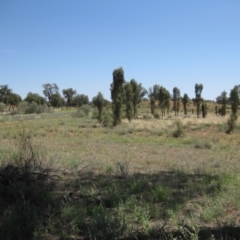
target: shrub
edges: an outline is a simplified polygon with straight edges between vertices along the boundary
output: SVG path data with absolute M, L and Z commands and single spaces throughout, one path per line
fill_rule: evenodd
M 154 118 L 156 119 L 160 119 L 160 114 L 158 113 L 154 113 Z
M 108 112 L 105 112 L 103 116 L 103 118 L 102 123 L 104 127 L 107 127 L 112 125 L 112 114 Z
M 90 105 L 86 105 L 88 104 L 84 105 L 83 105 L 81 109 L 84 113 L 87 117 L 92 110 L 92 106 Z
M 174 124 L 176 128 L 176 130 L 174 130 L 172 135 L 174 136 L 172 137 L 179 138 L 177 137 L 182 137 L 184 136 L 184 132 L 183 125 L 181 121 L 182 120 L 176 120 L 174 123 Z

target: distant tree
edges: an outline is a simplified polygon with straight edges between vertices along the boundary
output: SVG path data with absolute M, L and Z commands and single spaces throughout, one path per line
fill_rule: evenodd
M 2 114 L 5 110 L 5 104 L 0 102 L 0 113 Z
M 238 117 L 237 115 L 239 100 L 239 87 L 236 85 L 230 92 L 229 102 L 230 100 L 232 112 L 229 119 L 227 123 L 228 125 L 228 130 L 225 132 L 229 134 L 229 133 L 233 132 L 235 127 L 236 127 L 236 122 Z
M 206 102 L 203 102 L 202 105 L 202 117 L 205 118 L 207 114 L 207 106 Z
M 162 117 L 165 116 L 165 112 L 166 108 L 169 109 L 170 105 L 170 95 L 169 91 L 165 89 L 165 88 L 161 86 L 159 90 L 158 101 L 159 99 L 159 105 L 161 109 L 162 113 Z
M 13 90 L 9 89 L 8 85 L 0 85 L 0 102 L 5 102 L 5 100 L 4 100 L 6 96 L 12 93 L 12 91 Z
M 154 86 L 149 88 L 148 95 L 149 99 L 150 98 L 153 96 L 155 99 L 156 101 L 159 97 L 159 95 L 160 85 L 156 84 Z
M 152 95 L 150 99 L 151 109 L 151 114 L 154 115 L 155 113 L 155 97 L 153 96 Z
M 182 99 L 183 106 L 184 110 L 184 114 L 187 115 L 187 105 L 189 101 L 189 98 L 187 94 L 185 93 Z
M 226 108 L 228 100 L 227 96 L 227 92 L 225 91 L 223 91 L 220 96 L 219 95 L 216 99 L 217 103 L 221 104 L 220 113 L 220 115 L 225 116 L 226 114 Z
M 43 89 L 43 93 L 47 99 L 49 103 L 50 101 L 51 103 L 51 99 L 54 94 L 59 93 L 59 88 L 54 82 L 53 84 L 47 83 L 48 84 L 44 84 L 42 85 Z
M 196 96 L 194 100 L 194 102 L 197 108 L 197 118 L 199 118 L 200 114 L 200 106 L 203 99 L 201 98 L 201 94 L 203 89 L 203 85 L 201 84 L 195 84 L 195 96 Z
M 180 90 L 176 87 L 174 87 L 173 90 L 173 96 L 174 106 L 175 116 L 177 116 L 179 111 L 180 105 Z
M 126 100 L 126 115 L 130 123 L 130 121 L 131 121 L 134 114 L 134 99 L 133 86 L 137 88 L 137 84 L 135 85 L 130 82 L 131 83 L 127 83 L 125 84 Z
M 104 104 L 104 100 L 103 96 L 101 92 L 100 92 L 96 95 L 98 96 L 93 97 L 92 101 L 93 105 L 97 107 L 98 111 L 98 119 L 101 124 L 102 120 L 102 115 Z
M 63 89 L 62 91 L 63 95 L 66 100 L 67 107 L 69 107 L 73 105 L 73 99 L 77 92 L 75 92 L 77 91 L 71 88 L 67 88 L 69 89 Z
M 53 108 L 58 108 L 63 106 L 65 101 L 64 100 L 60 94 L 61 93 L 56 93 L 52 95 L 51 98 L 50 102 L 51 106 L 55 107 Z
M 230 91 L 230 95 L 229 100 L 231 104 L 232 113 L 236 115 L 237 115 L 238 106 L 239 102 L 239 95 L 238 86 L 236 86 Z
M 22 100 L 22 98 L 20 97 L 21 96 L 15 93 L 11 93 L 7 95 L 4 98 L 4 102 L 8 107 L 10 112 L 11 107 L 13 110 L 13 107 L 17 107 Z
M 117 126 L 117 125 L 121 124 L 121 114 L 122 102 L 123 90 L 124 76 L 124 72 L 122 68 L 118 68 L 113 71 L 113 81 L 110 88 L 111 92 L 112 105 L 113 113 L 113 126 Z
M 89 104 L 89 99 L 87 95 L 81 94 L 76 94 L 78 95 L 74 96 L 73 101 L 74 105 L 78 107 L 81 107 L 86 104 Z
M 30 92 L 26 95 L 28 96 L 23 100 L 25 101 L 29 103 L 29 104 L 33 102 L 35 102 L 39 105 L 43 105 L 47 103 L 46 102 L 45 98 L 41 96 L 37 93 L 34 93 Z
M 136 116 L 137 112 L 137 106 L 141 101 L 147 93 L 147 90 L 144 88 L 143 88 L 141 83 L 138 84 L 135 79 L 133 79 L 130 81 L 131 87 L 132 85 L 133 99 L 133 104 L 134 112 L 134 116 Z M 126 87 L 125 90 L 126 92 Z

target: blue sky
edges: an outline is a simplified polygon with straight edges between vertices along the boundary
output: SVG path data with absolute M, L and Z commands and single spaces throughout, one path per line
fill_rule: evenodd
M 126 81 L 130 81 L 133 77 L 147 89 L 155 84 L 162 85 L 172 93 L 174 86 L 180 88 L 181 94 L 187 93 L 190 97 L 194 97 L 194 87 L 196 82 L 204 85 L 202 96 L 206 99 L 214 100 L 224 89 L 228 92 L 236 85 L 240 84 L 240 0 L 154 0 L 150 1 L 144 0 L 26 0 L 19 1 L 7 0 L 0 0 L 0 85 L 8 84 L 10 88 L 24 98 L 30 92 L 42 94 L 42 84 L 49 83 L 56 83 L 60 89 L 73 88 L 79 93 L 88 95 L 91 100 L 100 90 L 106 99 L 110 99 L 110 88 L 113 70 L 119 67 L 123 67 Z

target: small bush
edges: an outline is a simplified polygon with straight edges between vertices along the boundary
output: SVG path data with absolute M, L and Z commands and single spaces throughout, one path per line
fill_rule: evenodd
M 182 122 L 180 120 L 176 120 L 174 123 L 174 127 L 175 125 L 176 130 L 174 130 L 172 136 L 173 134 L 173 137 L 177 138 L 185 136 L 184 135 L 184 131 Z
M 160 114 L 158 113 L 154 113 L 154 118 L 156 119 L 160 119 Z
M 92 110 L 92 106 L 90 105 L 86 105 L 88 104 L 84 105 L 83 105 L 81 109 L 84 113 L 87 117 Z

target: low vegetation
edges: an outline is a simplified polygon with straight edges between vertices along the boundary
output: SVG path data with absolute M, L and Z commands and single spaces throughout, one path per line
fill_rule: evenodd
M 238 217 L 240 212 L 239 195 L 240 183 L 238 175 L 240 169 L 238 161 L 239 151 L 239 119 L 235 120 L 235 133 L 226 135 L 228 115 L 226 119 L 209 112 L 207 118 L 199 118 L 195 115 L 187 115 L 179 111 L 177 118 L 174 112 L 170 112 L 170 117 L 158 118 L 134 119 L 130 122 L 124 118 L 122 124 L 113 129 L 111 111 L 104 109 L 101 123 L 99 123 L 99 112 L 90 105 L 76 111 L 68 110 L 43 115 L 21 116 L 2 116 L 0 123 L 1 159 L 0 174 L 2 181 L 0 185 L 1 216 L 0 233 L 1 239 L 239 239 L 239 226 Z M 147 105 L 142 104 L 138 111 L 139 115 L 150 114 Z

